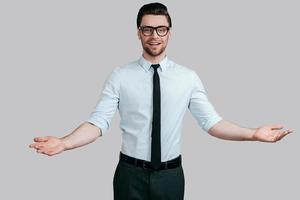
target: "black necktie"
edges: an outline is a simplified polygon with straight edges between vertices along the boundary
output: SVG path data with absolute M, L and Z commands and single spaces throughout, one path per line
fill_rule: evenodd
M 157 70 L 160 65 L 158 64 L 153 64 L 155 65 L 150 65 L 152 66 L 154 70 L 153 81 L 153 112 L 152 131 L 151 152 L 151 163 L 154 169 L 158 169 L 160 165 L 161 161 L 161 133 L 161 105 L 160 86 L 160 81 L 159 76 Z

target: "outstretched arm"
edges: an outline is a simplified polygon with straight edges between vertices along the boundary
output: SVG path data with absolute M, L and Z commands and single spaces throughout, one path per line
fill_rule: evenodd
M 82 124 L 71 133 L 61 138 L 55 137 L 54 136 L 38 137 L 34 138 L 34 143 L 28 146 L 31 148 L 36 148 L 38 154 L 39 153 L 45 154 L 51 156 L 62 152 L 66 150 L 73 149 L 90 143 L 94 141 L 99 137 L 102 135 L 101 131 L 98 127 L 88 122 L 86 122 Z
M 110 122 L 116 111 L 118 107 L 120 98 L 119 99 L 120 81 L 119 75 L 120 67 L 114 69 L 108 78 L 106 79 L 103 91 L 97 105 L 92 113 L 90 117 L 87 121 L 83 123 L 71 133 L 61 138 L 59 138 L 52 136 L 42 137 L 38 137 L 34 138 L 34 143 L 28 146 L 31 148 L 35 148 L 38 153 L 42 153 L 51 156 L 62 152 L 66 150 L 73 149 L 90 143 L 94 141 L 99 137 L 103 135 L 109 128 Z
M 223 120 L 222 120 L 216 124 L 211 128 L 208 131 L 209 134 L 215 137 L 227 140 L 244 141 L 242 140 L 253 141 L 270 142 L 274 142 L 278 141 L 288 134 L 292 132 L 290 129 L 284 130 L 282 125 L 267 125 L 257 128 L 244 128 L 230 122 Z

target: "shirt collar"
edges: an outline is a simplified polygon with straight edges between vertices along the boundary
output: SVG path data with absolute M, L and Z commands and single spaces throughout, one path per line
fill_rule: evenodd
M 142 56 L 141 57 L 138 61 L 139 65 L 145 69 L 147 71 L 149 71 L 151 67 L 152 63 L 147 60 Z M 159 63 L 158 64 L 160 65 L 159 69 L 160 67 L 161 71 L 165 71 L 167 69 L 169 62 L 169 60 L 167 56 L 165 56 L 165 58 Z

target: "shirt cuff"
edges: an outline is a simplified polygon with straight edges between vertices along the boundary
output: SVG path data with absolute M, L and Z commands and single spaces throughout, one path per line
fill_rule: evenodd
M 99 128 L 102 136 L 107 132 L 107 128 L 104 128 L 104 127 L 101 123 L 96 120 L 92 118 L 91 118 L 86 121 L 94 125 Z
M 222 117 L 218 116 L 208 121 L 204 124 L 203 123 L 202 129 L 206 132 L 208 133 L 208 130 L 211 128 L 216 124 L 223 119 Z

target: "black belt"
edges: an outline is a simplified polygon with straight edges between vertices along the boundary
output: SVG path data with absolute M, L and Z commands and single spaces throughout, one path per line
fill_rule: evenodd
M 137 167 L 140 167 L 146 169 L 153 169 L 151 162 L 135 158 L 131 157 L 120 152 L 120 161 L 123 161 L 129 164 L 131 164 Z M 170 169 L 175 168 L 181 165 L 181 155 L 179 155 L 179 156 L 171 160 L 164 162 L 161 163 L 159 169 L 157 170 Z

